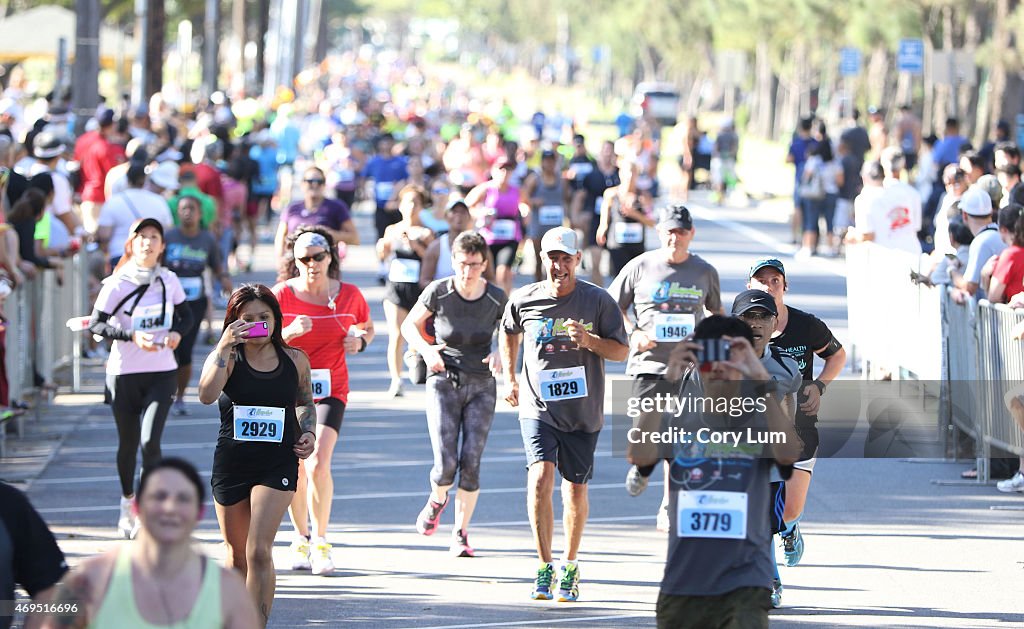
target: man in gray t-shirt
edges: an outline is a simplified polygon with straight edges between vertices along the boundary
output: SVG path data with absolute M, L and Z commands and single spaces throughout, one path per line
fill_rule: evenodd
M 548 279 L 513 291 L 506 306 L 499 346 L 507 384 L 504 399 L 518 410 L 527 458 L 531 521 L 540 562 L 532 598 L 540 600 L 553 599 L 552 531 L 554 519 L 552 502 L 556 465 L 563 478 L 562 493 L 567 545 L 557 596 L 562 601 L 577 601 L 579 574 L 576 558 L 588 510 L 587 482 L 593 473 L 594 451 L 603 422 L 605 375 L 604 360 L 624 360 L 629 353 L 621 313 L 611 296 L 599 287 L 576 279 L 576 271 L 581 259 L 580 244 L 576 232 L 559 226 L 547 232 L 540 243 Z M 522 389 L 516 377 L 515 367 L 521 342 L 524 350 Z
M 627 374 L 634 377 L 633 395 L 643 397 L 653 394 L 663 380 L 670 352 L 677 344 L 692 333 L 694 328 L 706 315 L 722 312 L 718 272 L 714 267 L 697 255 L 688 251 L 696 232 L 689 210 L 683 204 L 661 208 L 657 230 L 662 246 L 658 249 L 647 252 L 630 261 L 617 276 L 608 290 L 616 300 L 630 331 L 629 339 L 630 351 Z M 656 465 L 634 466 L 627 473 L 626 488 L 630 495 L 637 496 L 645 490 Z M 667 530 L 668 482 L 656 522 L 660 530 Z M 639 424 L 658 419 L 654 417 L 640 417 Z

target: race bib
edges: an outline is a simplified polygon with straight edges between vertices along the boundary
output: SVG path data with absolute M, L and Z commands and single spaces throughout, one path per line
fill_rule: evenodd
M 312 392 L 314 399 L 321 399 L 327 397 L 331 394 L 331 373 L 329 369 L 311 369 Z
M 541 206 L 538 211 L 538 217 L 540 225 L 548 226 L 561 225 L 564 217 L 564 211 L 561 205 L 550 205 L 548 206 Z
M 281 443 L 284 431 L 285 409 L 276 407 L 250 406 L 237 406 L 233 407 L 234 415 L 234 440 L 239 441 Z
M 394 188 L 394 182 L 375 182 L 375 199 L 379 202 L 385 202 L 391 199 Z
M 132 318 L 132 331 L 152 332 L 168 330 L 171 324 L 171 316 L 173 313 L 174 306 L 170 303 L 163 305 L 159 303 L 143 307 L 138 307 L 133 311 Z
M 677 536 L 687 538 L 742 539 L 746 538 L 746 526 L 748 506 L 748 497 L 746 493 L 721 491 L 692 491 L 680 490 L 678 494 L 677 517 Z
M 495 240 L 506 241 L 512 241 L 516 240 L 517 232 L 517 222 L 509 219 L 497 219 L 492 223 L 491 230 Z
M 594 212 L 595 214 L 600 215 L 603 204 L 603 197 L 599 196 L 595 199 Z
M 348 169 L 341 169 L 337 171 L 339 183 L 349 183 L 355 181 L 356 177 L 355 171 Z
M 401 258 L 394 258 L 390 264 L 388 277 L 391 282 L 396 283 L 416 283 L 419 281 L 420 269 L 420 260 Z
M 202 277 L 178 277 L 185 294 L 186 301 L 195 301 L 199 299 L 203 296 L 203 281 Z
M 629 244 L 642 243 L 644 240 L 644 227 L 642 223 L 635 223 L 615 222 L 614 229 L 615 239 L 618 244 Z
M 588 395 L 586 375 L 584 367 L 580 366 L 571 368 L 542 370 L 538 374 L 541 398 L 545 401 L 559 401 L 585 397 Z
M 693 332 L 695 325 L 695 314 L 676 314 L 660 313 L 655 315 L 654 319 L 655 327 L 655 341 L 660 342 L 676 342 L 680 341 Z

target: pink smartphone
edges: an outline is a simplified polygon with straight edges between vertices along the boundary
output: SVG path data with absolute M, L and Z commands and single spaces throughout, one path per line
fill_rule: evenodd
M 268 322 L 263 321 L 261 322 L 255 322 L 253 326 L 247 330 L 247 338 L 266 337 L 269 335 L 269 329 Z

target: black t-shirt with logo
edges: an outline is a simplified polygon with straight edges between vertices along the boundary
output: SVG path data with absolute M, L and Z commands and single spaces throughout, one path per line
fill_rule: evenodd
M 783 333 L 772 338 L 771 342 L 783 355 L 791 358 L 797 363 L 804 381 L 813 381 L 813 359 L 815 352 L 827 346 L 835 350 L 842 347 L 826 324 L 814 315 L 792 307 L 788 307 L 789 316 L 787 325 Z M 799 402 L 803 402 L 803 396 L 800 396 Z M 798 417 L 803 414 L 798 410 Z

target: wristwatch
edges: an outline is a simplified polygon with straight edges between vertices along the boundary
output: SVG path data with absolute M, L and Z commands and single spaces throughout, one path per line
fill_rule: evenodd
M 825 383 L 820 380 L 821 379 L 817 379 L 812 382 L 813 386 L 814 385 L 818 388 L 819 392 L 819 396 L 823 395 L 827 387 L 826 387 Z
M 361 353 L 365 351 L 368 345 L 366 339 L 363 337 L 359 337 L 360 343 L 361 341 L 361 346 L 359 350 L 358 349 L 358 353 Z

